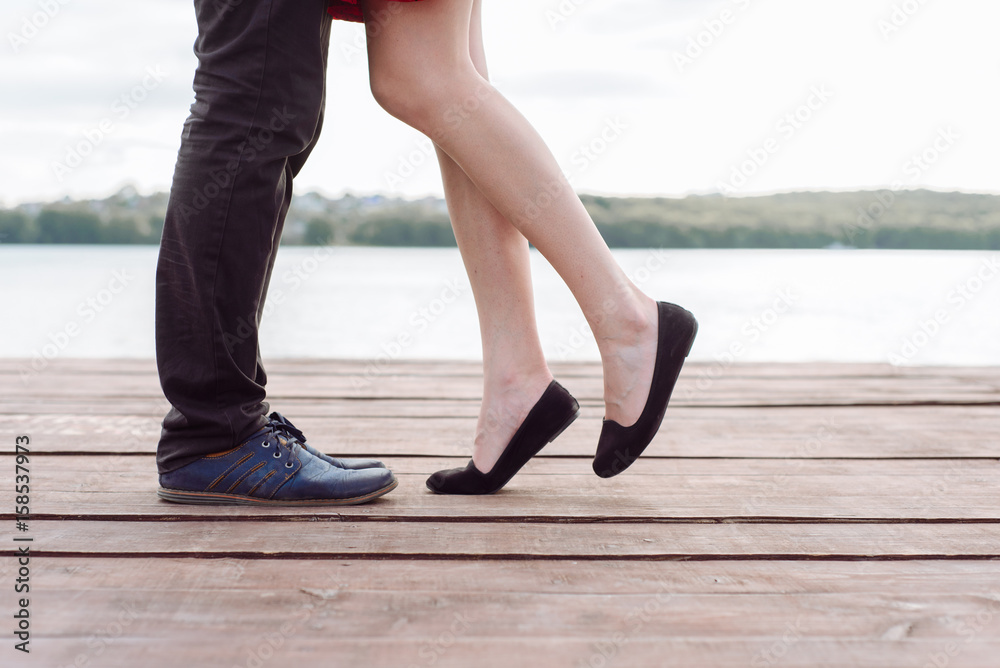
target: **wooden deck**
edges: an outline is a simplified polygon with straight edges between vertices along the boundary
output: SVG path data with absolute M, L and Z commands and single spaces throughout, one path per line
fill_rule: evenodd
M 590 470 L 602 416 L 600 367 L 588 364 L 558 364 L 553 371 L 582 404 L 582 417 L 496 496 L 471 498 L 433 495 L 423 485 L 429 472 L 466 462 L 480 394 L 478 365 L 461 363 L 396 363 L 375 373 L 358 363 L 313 360 L 274 362 L 269 366 L 271 402 L 328 452 L 384 458 L 401 479 L 399 489 L 370 505 L 332 509 L 253 509 L 173 505 L 157 499 L 154 451 L 164 404 L 151 361 L 58 360 L 40 373 L 21 377 L 17 360 L 0 361 L 0 442 L 5 536 L 0 563 L 5 645 L 0 664 L 31 666 L 513 666 L 935 666 L 1000 666 L 1000 368 L 898 369 L 875 365 L 688 365 L 659 436 L 639 463 L 615 479 L 599 480 Z M 12 649 L 16 547 L 30 543 L 31 656 L 23 658 Z M 31 519 L 27 533 L 14 531 L 14 439 L 30 435 Z

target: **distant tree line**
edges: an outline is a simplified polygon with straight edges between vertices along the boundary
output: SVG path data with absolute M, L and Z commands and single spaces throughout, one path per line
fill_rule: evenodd
M 159 242 L 163 222 L 162 218 L 152 217 L 145 221 L 130 217 L 113 217 L 105 222 L 93 212 L 75 210 L 43 209 L 34 218 L 18 210 L 0 210 L 0 243 L 111 244 L 154 244 Z
M 446 214 L 431 212 L 413 207 L 400 207 L 384 211 L 374 212 L 365 216 L 312 218 L 307 222 L 301 243 L 308 245 L 344 244 L 374 246 L 450 247 L 457 246 L 449 218 Z M 293 241 L 286 238 L 286 242 Z
M 694 196 L 681 199 L 581 197 L 610 247 L 729 248 L 818 248 L 839 245 L 863 248 L 908 249 L 1000 249 L 1000 196 L 921 190 L 897 191 L 809 192 L 750 197 Z
M 736 226 L 719 228 L 670 227 L 666 225 L 635 222 L 612 224 L 598 223 L 597 227 L 611 248 L 795 248 L 804 249 L 843 246 L 872 249 L 1000 250 L 1000 228 L 980 231 L 951 231 L 934 227 L 894 228 L 878 228 L 846 240 L 844 236 L 824 231 L 796 230 Z
M 1000 196 L 920 191 L 866 191 L 846 193 L 796 193 L 755 197 L 694 196 L 683 198 L 615 198 L 584 195 L 580 197 L 609 246 L 619 248 L 818 248 L 833 246 L 882 249 L 981 249 L 1000 250 Z M 311 219 L 300 243 L 311 244 L 341 243 L 388 246 L 455 246 L 455 241 L 447 215 L 427 211 L 425 207 L 400 205 L 388 211 L 381 211 L 349 221 L 333 216 Z
M 610 246 L 621 248 L 819 248 L 838 245 L 865 248 L 928 249 L 1000 249 L 1000 196 L 918 190 L 896 192 L 884 190 L 839 193 L 811 192 L 752 197 L 692 196 L 681 198 L 617 198 L 583 195 L 581 199 Z M 447 213 L 440 201 L 383 200 L 375 204 L 359 204 L 362 199 L 321 200 L 318 214 L 315 195 L 309 208 L 298 210 L 293 200 L 282 243 L 310 245 L 429 246 L 455 246 L 455 239 Z M 163 225 L 162 209 L 138 206 L 133 199 L 130 209 L 105 201 L 99 215 L 77 203 L 43 207 L 33 216 L 23 210 L 0 210 L 0 243 L 152 244 L 158 242 Z

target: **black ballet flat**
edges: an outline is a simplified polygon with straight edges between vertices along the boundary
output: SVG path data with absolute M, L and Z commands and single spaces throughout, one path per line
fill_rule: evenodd
M 698 330 L 697 322 L 692 314 L 679 306 L 664 302 L 658 302 L 658 344 L 653 376 L 647 401 L 639 418 L 632 426 L 624 427 L 612 420 L 604 420 L 593 465 L 594 472 L 600 477 L 607 478 L 614 476 L 628 468 L 640 455 L 650 443 L 661 425 L 672 392 L 684 362 L 689 353 Z
M 532 408 L 489 473 L 484 474 L 477 469 L 471 459 L 466 467 L 439 471 L 430 476 L 427 481 L 427 487 L 432 491 L 442 494 L 461 494 L 465 495 L 492 494 L 499 490 L 536 454 L 547 444 L 554 440 L 579 416 L 579 404 L 559 383 L 553 380 L 536 404 Z

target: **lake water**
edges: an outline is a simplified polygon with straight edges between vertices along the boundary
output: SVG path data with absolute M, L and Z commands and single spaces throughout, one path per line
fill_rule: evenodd
M 615 250 L 622 267 L 653 297 L 682 304 L 698 317 L 701 329 L 690 358 L 705 361 L 781 361 L 887 362 L 935 365 L 1000 365 L 1000 253 L 963 251 L 751 250 Z M 260 339 L 265 358 L 290 357 L 436 359 L 482 359 L 474 303 L 457 249 L 324 248 L 281 248 Z M 59 246 L 7 246 L 0 247 L 0 280 L 7 309 L 0 341 L 0 357 L 152 357 L 155 247 Z M 532 255 L 538 320 L 545 351 L 551 360 L 597 360 L 597 349 L 573 298 L 543 258 Z

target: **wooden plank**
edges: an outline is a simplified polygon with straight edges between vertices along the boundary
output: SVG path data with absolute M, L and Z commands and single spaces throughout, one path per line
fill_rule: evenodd
M 429 493 L 423 482 L 432 471 L 462 465 L 464 460 L 440 458 L 397 458 L 385 460 L 400 480 L 400 486 L 376 506 L 308 509 L 192 506 L 167 503 L 156 498 L 157 478 L 153 456 L 65 457 L 34 456 L 32 470 L 33 483 L 32 509 L 35 517 L 144 519 L 169 518 L 238 519 L 311 517 L 418 520 L 438 519 L 523 521 L 546 519 L 570 519 L 596 521 L 659 521 L 690 518 L 792 518 L 822 520 L 871 519 L 1000 520 L 996 491 L 1000 486 L 1000 462 L 994 460 L 900 461 L 713 459 L 642 460 L 621 476 L 604 481 L 592 474 L 587 460 L 540 458 L 533 461 L 501 492 L 494 496 L 458 498 Z M 11 496 L 12 485 L 0 483 L 0 500 Z M 0 519 L 14 519 L 9 513 L 0 515 Z
M 133 587 L 148 593 L 204 586 L 206 575 L 217 578 L 214 588 L 255 593 L 264 591 L 345 589 L 358 592 L 369 591 L 462 594 L 494 592 L 568 593 L 638 596 L 666 592 L 676 595 L 718 594 L 772 596 L 777 595 L 858 594 L 980 596 L 1000 601 L 1000 561 L 982 560 L 829 561 L 790 560 L 710 561 L 627 561 L 623 560 L 579 561 L 481 561 L 429 560 L 398 561 L 348 559 L 325 563 L 314 560 L 285 560 L 277 570 L 273 560 L 249 558 L 204 559 L 195 557 L 161 558 L 139 556 L 124 558 L 92 557 L 66 557 L 39 560 L 31 566 L 40 591 L 120 591 Z M 0 559 L 0 579 L 7 580 L 17 567 L 14 559 Z
M 437 635 L 400 640 L 382 633 L 347 640 L 335 634 L 337 619 L 314 623 L 328 634 L 300 636 L 295 625 L 288 628 L 295 635 L 275 636 L 274 631 L 248 632 L 226 628 L 224 643 L 206 632 L 194 630 L 179 635 L 119 639 L 111 644 L 91 635 L 72 638 L 43 638 L 48 665 L 73 665 L 74 658 L 94 656 L 83 650 L 89 641 L 102 650 L 104 665 L 172 668 L 178 665 L 258 666 L 284 665 L 325 666 L 336 656 L 337 665 L 362 666 L 398 665 L 449 668 L 509 668 L 512 663 L 526 668 L 560 666 L 628 666 L 632 668 L 661 668 L 665 665 L 681 665 L 744 668 L 756 659 L 756 666 L 778 665 L 789 668 L 935 666 L 934 659 L 951 668 L 995 668 L 1000 642 L 992 637 L 977 637 L 967 644 L 964 637 L 906 641 L 796 638 L 787 628 L 768 638 L 720 637 L 696 638 L 630 638 L 620 646 L 612 644 L 613 634 L 573 639 L 524 637 L 523 633 L 499 638 L 469 637 L 455 638 L 450 629 L 453 618 L 436 628 Z M 411 618 L 401 615 L 396 621 L 405 626 Z M 946 648 L 955 652 L 957 659 L 945 654 Z M 272 624 L 291 617 L 271 618 Z
M 927 407 L 749 408 L 697 408 L 672 405 L 663 428 L 647 451 L 647 456 L 692 457 L 995 457 L 1000 456 L 1000 443 L 993 435 L 1000 433 L 1000 411 L 992 407 Z M 274 405 L 292 419 L 319 448 L 344 454 L 389 457 L 417 454 L 439 456 L 469 456 L 479 402 L 364 402 L 331 401 L 320 404 L 285 402 Z M 35 452 L 155 452 L 163 412 L 152 415 L 120 413 L 104 415 L 15 413 L 0 415 L 0 452 L 11 452 L 14 435 L 31 434 Z M 543 451 L 543 455 L 592 457 L 600 431 L 603 409 L 585 406 L 579 420 Z
M 406 586 L 392 592 L 381 587 L 357 592 L 349 581 L 338 585 L 328 577 L 295 587 L 280 587 L 264 582 L 256 594 L 223 582 L 212 590 L 213 600 L 190 604 L 192 590 L 158 589 L 155 608 L 141 599 L 149 592 L 148 584 L 141 593 L 85 588 L 78 582 L 63 590 L 63 605 L 141 611 L 128 630 L 139 637 L 154 635 L 164 622 L 179 632 L 200 630 L 206 634 L 225 634 L 231 626 L 262 628 L 276 608 L 287 613 L 312 605 L 312 611 L 326 603 L 342 619 L 337 634 L 342 638 L 380 636 L 403 616 L 416 615 L 396 637 L 422 638 L 448 626 L 456 611 L 482 622 L 475 635 L 484 639 L 518 635 L 516 627 L 527 624 L 531 627 L 520 632 L 521 638 L 541 637 L 586 638 L 595 632 L 582 622 L 588 615 L 601 630 L 624 633 L 635 625 L 624 621 L 636 607 L 659 602 L 660 612 L 643 634 L 648 637 L 712 637 L 728 635 L 763 638 L 780 636 L 784 620 L 793 620 L 800 636 L 877 639 L 895 627 L 910 624 L 909 637 L 918 639 L 955 638 L 955 630 L 948 618 L 972 617 L 995 606 L 1000 614 L 1000 601 L 972 593 L 962 595 L 919 592 L 826 593 L 783 596 L 715 593 L 678 594 L 653 583 L 653 592 L 626 594 L 611 592 L 592 594 L 570 587 L 544 594 L 519 589 L 505 591 L 493 586 L 459 591 L 421 590 Z M 59 615 L 54 609 L 47 619 L 65 626 L 62 635 L 82 635 L 91 628 L 91 620 L 76 613 Z M 170 612 L 203 620 L 199 626 L 169 621 Z M 50 613 L 51 596 L 36 604 Z M 832 608 L 838 612 L 835 624 L 824 618 Z M 924 610 L 913 612 L 914 598 Z M 209 579 L 210 564 L 201 577 Z M 294 562 L 302 571 L 309 567 Z M 403 605 L 408 613 L 400 614 Z
M 931 379 L 917 384 L 906 378 L 830 379 L 785 379 L 767 383 L 754 379 L 723 378 L 701 387 L 693 376 L 682 374 L 676 389 L 676 405 L 735 406 L 864 405 L 951 404 L 977 404 L 1000 405 L 1000 392 L 985 383 L 968 383 L 950 379 Z M 435 379 L 413 376 L 383 376 L 368 382 L 348 377 L 323 377 L 304 380 L 287 376 L 277 376 L 268 381 L 268 395 L 271 400 L 302 399 L 450 399 L 477 400 L 481 398 L 481 383 L 478 379 L 453 377 Z M 159 398 L 160 387 L 152 378 L 137 380 L 122 375 L 99 381 L 90 376 L 71 384 L 60 378 L 33 381 L 25 387 L 8 386 L 3 394 L 20 398 L 72 399 L 84 394 L 98 398 Z M 565 379 L 564 385 L 581 403 L 600 404 L 603 396 L 603 385 L 598 379 Z
M 624 621 L 637 607 L 660 602 L 660 612 L 644 631 L 646 638 L 737 636 L 763 638 L 780 637 L 786 620 L 791 620 L 799 636 L 874 640 L 900 626 L 910 626 L 906 634 L 915 639 L 953 639 L 957 634 L 948 619 L 975 618 L 977 613 L 990 612 L 991 600 L 976 594 L 957 595 L 939 594 L 811 594 L 782 597 L 723 594 L 678 594 L 661 590 L 653 594 L 591 594 L 565 590 L 544 595 L 522 591 L 507 592 L 489 587 L 489 599 L 475 606 L 478 592 L 436 592 L 405 587 L 398 591 L 370 590 L 355 594 L 349 582 L 339 586 L 328 580 L 318 586 L 280 589 L 266 583 L 255 596 L 240 588 L 237 593 L 224 586 L 213 589 L 213 600 L 193 605 L 184 601 L 192 597 L 192 590 L 158 590 L 154 609 L 135 594 L 75 587 L 63 591 L 63 605 L 136 611 L 129 632 L 140 637 L 159 634 L 164 621 L 178 633 L 197 631 L 207 635 L 225 635 L 233 626 L 263 629 L 276 608 L 295 618 L 294 613 L 326 608 L 341 621 L 337 633 L 340 638 L 379 638 L 405 615 L 407 628 L 394 638 L 422 639 L 448 627 L 456 612 L 480 623 L 474 634 L 482 640 L 501 637 L 585 639 L 596 633 L 582 622 L 588 616 L 604 633 L 626 633 L 638 618 Z M 85 636 L 93 621 L 76 613 L 47 615 L 66 626 L 59 635 Z M 201 620 L 199 625 L 170 622 L 167 610 Z M 54 597 L 46 596 L 36 605 L 52 612 Z M 825 617 L 830 609 L 839 611 L 835 622 Z M 926 609 L 917 613 L 905 608 L 916 604 Z M 1000 613 L 1000 601 L 994 600 L 995 614 Z M 400 614 L 400 606 L 406 606 L 409 614 Z
M 303 515 L 299 521 L 264 522 L 198 521 L 145 521 L 124 523 L 118 521 L 32 520 L 33 556 L 49 557 L 61 554 L 105 556 L 128 554 L 156 556 L 256 556 L 272 558 L 348 558 L 355 557 L 404 559 L 442 557 L 458 559 L 496 558 L 501 559 L 548 558 L 574 559 L 795 558 L 956 558 L 971 557 L 1000 559 L 1000 523 L 893 524 L 838 524 L 803 522 L 793 524 L 735 523 L 602 523 L 598 524 L 453 522 L 402 522 L 326 521 L 316 516 Z M 372 502 L 373 512 L 388 501 Z M 0 554 L 15 553 L 7 547 Z
M 874 372 L 861 376 L 811 376 L 791 373 L 772 377 L 755 377 L 732 374 L 726 369 L 703 365 L 686 366 L 675 391 L 675 402 L 680 405 L 810 405 L 944 403 L 1000 404 L 1000 383 L 989 377 L 930 375 L 919 377 Z M 437 375 L 410 373 L 366 372 L 364 365 L 358 365 L 354 373 L 297 375 L 274 373 L 269 376 L 268 393 L 274 399 L 333 399 L 349 397 L 375 399 L 407 398 L 418 399 L 478 399 L 481 395 L 481 379 L 477 374 Z M 0 376 L 0 389 L 4 396 L 24 398 L 70 399 L 85 393 L 92 397 L 117 398 L 159 398 L 160 390 L 155 373 L 84 374 L 67 381 L 67 377 L 53 373 L 42 373 L 24 378 L 11 374 Z M 603 385 L 599 375 L 565 376 L 564 383 L 582 402 L 600 404 L 603 394 Z
M 39 623 L 34 634 L 36 658 L 45 665 L 70 665 L 81 656 L 100 665 L 177 665 L 179 656 L 201 666 L 217 650 L 222 665 L 259 657 L 309 664 L 333 655 L 348 665 L 422 665 L 431 657 L 435 665 L 576 665 L 662 665 L 663 651 L 683 665 L 766 665 L 778 657 L 781 665 L 919 665 L 941 652 L 952 665 L 990 666 L 1000 645 L 1000 576 L 996 562 L 939 561 L 885 562 L 668 562 L 322 561 L 230 559 L 69 558 L 35 560 L 32 611 Z M 12 559 L 0 559 L 0 577 L 8 578 L 14 566 Z M 205 637 L 226 638 L 226 642 L 205 645 Z

